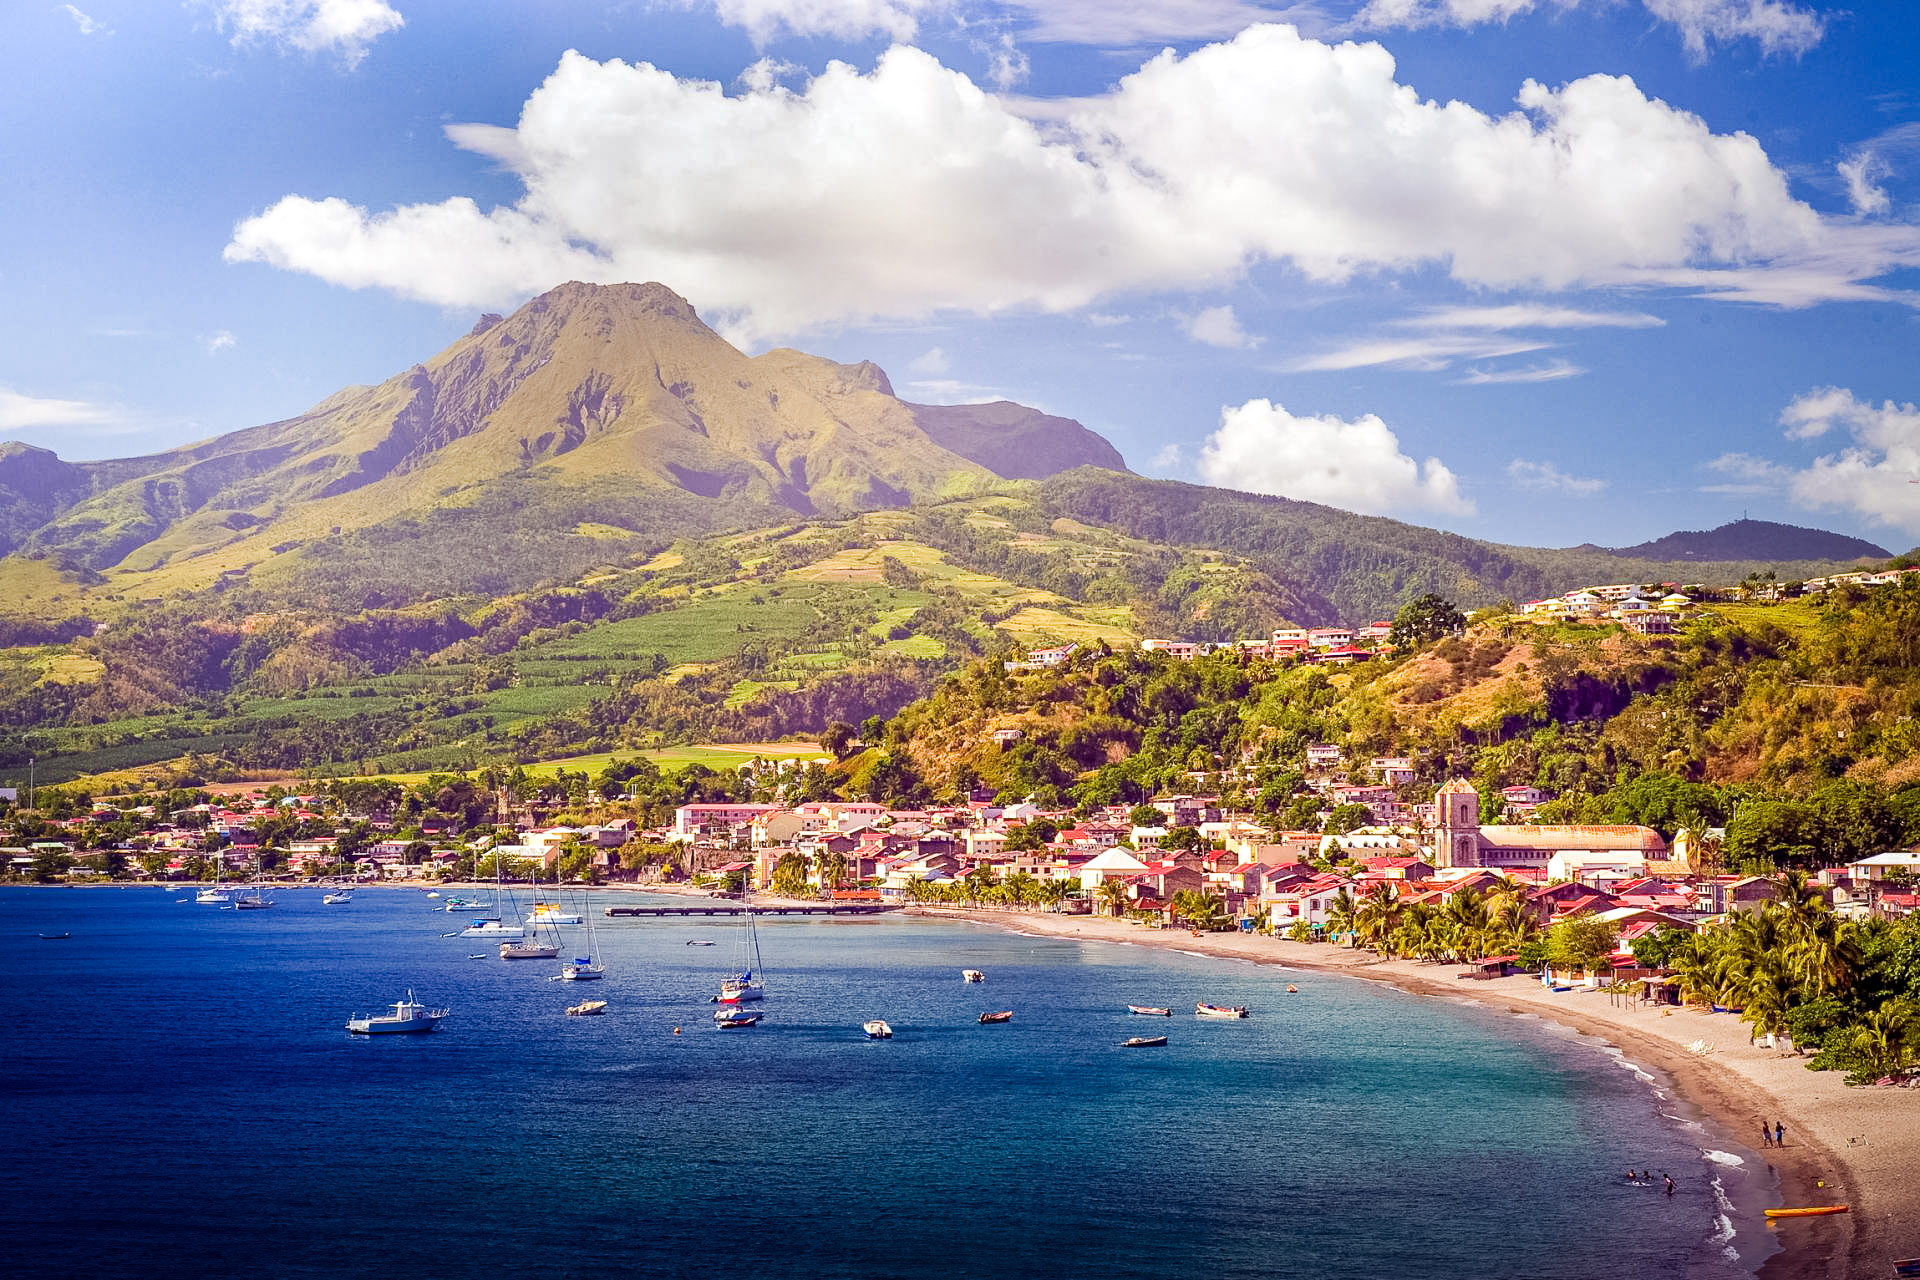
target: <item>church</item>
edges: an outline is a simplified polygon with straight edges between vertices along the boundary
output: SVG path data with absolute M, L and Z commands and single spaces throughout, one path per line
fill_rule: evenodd
M 1478 791 L 1467 781 L 1456 778 L 1443 785 L 1435 795 L 1436 824 L 1434 844 L 1435 868 L 1540 869 L 1562 875 L 1564 868 L 1600 863 L 1628 865 L 1665 858 L 1667 844 L 1656 830 L 1638 825 L 1481 825 Z

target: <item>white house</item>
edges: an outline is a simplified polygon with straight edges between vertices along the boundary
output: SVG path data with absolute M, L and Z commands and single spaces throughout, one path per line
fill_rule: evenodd
M 1848 870 L 1855 881 L 1885 881 L 1891 872 L 1903 869 L 1915 878 L 1920 880 L 1920 849 L 1905 849 L 1879 853 L 1850 864 Z
M 1097 889 L 1109 878 L 1128 878 L 1148 871 L 1147 864 L 1125 849 L 1116 848 L 1104 851 L 1081 866 L 1079 879 L 1082 890 L 1090 892 Z

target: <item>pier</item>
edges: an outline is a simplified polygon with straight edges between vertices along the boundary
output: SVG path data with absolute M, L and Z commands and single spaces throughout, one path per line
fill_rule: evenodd
M 662 907 L 646 906 L 613 906 L 605 908 L 604 914 L 609 917 L 655 917 L 736 916 L 747 914 L 756 916 L 871 915 L 902 910 L 903 904 L 871 903 L 824 904 L 814 905 L 772 906 L 711 905 Z

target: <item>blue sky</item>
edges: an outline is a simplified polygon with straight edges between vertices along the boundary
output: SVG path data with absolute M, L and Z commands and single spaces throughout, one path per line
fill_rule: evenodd
M 565 279 L 661 279 L 749 350 L 785 345 L 884 366 L 909 400 L 1013 398 L 1086 421 L 1144 472 L 1298 496 L 1514 543 L 1618 545 L 1749 515 L 1855 532 L 1901 550 L 1920 536 L 1920 6 L 1886 0 L 1840 8 L 1785 0 L 1020 0 L 664 0 L 627 4 L 398 0 L 35 1 L 12 7 L 0 57 L 0 433 L 82 459 L 145 452 L 297 413 L 346 384 L 375 382 L 430 356 L 474 322 Z

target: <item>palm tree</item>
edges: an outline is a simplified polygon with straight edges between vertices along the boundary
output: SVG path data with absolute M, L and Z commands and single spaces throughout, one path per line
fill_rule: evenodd
M 1124 882 L 1117 880 L 1103 880 L 1098 889 L 1098 895 L 1102 905 L 1110 909 L 1113 915 L 1117 918 L 1123 914 L 1129 901 L 1128 888 Z
M 1446 906 L 1446 917 L 1452 928 L 1452 939 L 1455 945 L 1454 959 L 1464 962 L 1479 958 L 1480 950 L 1488 937 L 1491 915 L 1485 898 L 1476 890 L 1466 889 L 1452 895 Z
M 1879 1078 L 1899 1072 L 1912 1062 L 1920 1042 L 1920 1008 L 1907 998 L 1896 998 L 1881 1006 L 1851 1033 L 1850 1046 L 1863 1062 L 1865 1076 Z
M 1326 928 L 1331 936 L 1346 935 L 1350 947 L 1357 947 L 1358 943 L 1355 927 L 1357 908 L 1354 898 L 1347 888 L 1343 887 L 1330 898 L 1327 910 Z
M 1370 945 L 1390 954 L 1392 936 L 1399 922 L 1400 906 L 1398 898 L 1393 889 L 1384 882 L 1379 882 L 1363 897 L 1356 911 L 1355 928 L 1361 938 Z

